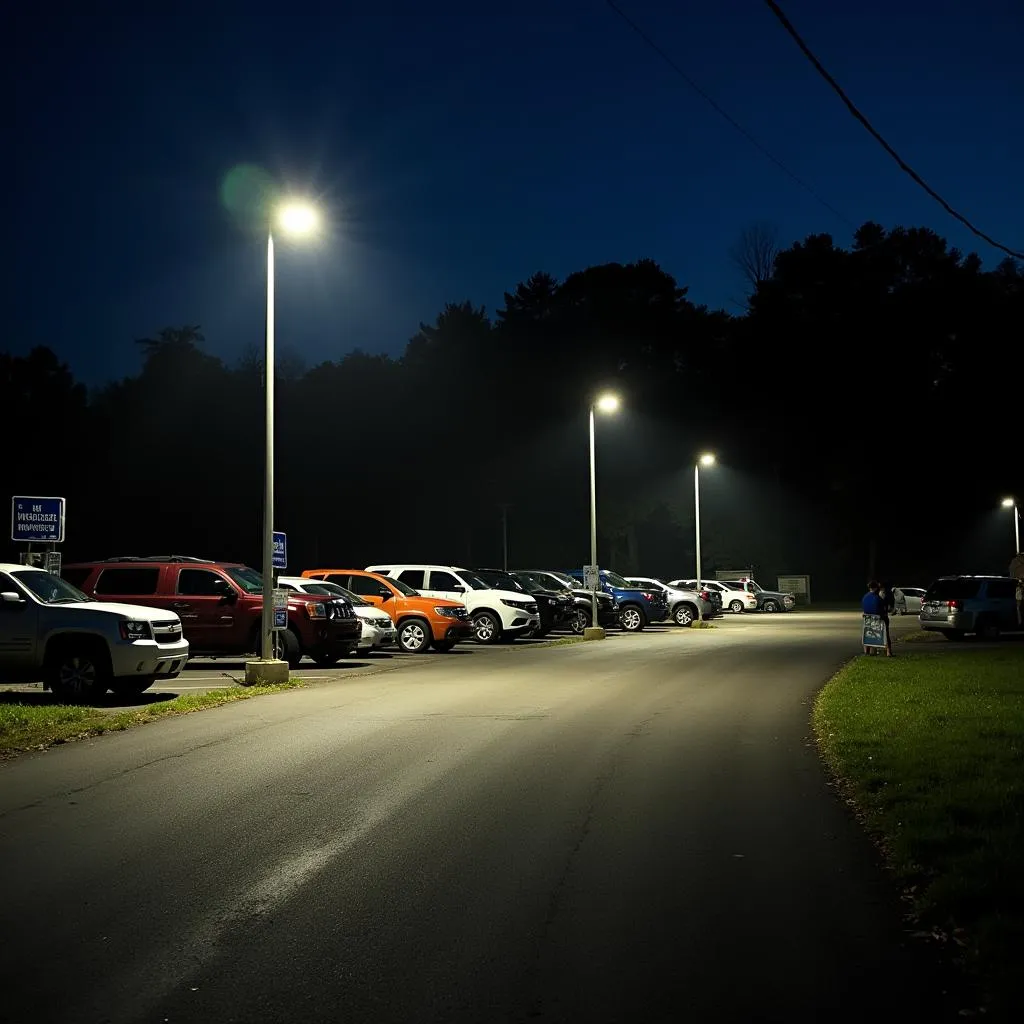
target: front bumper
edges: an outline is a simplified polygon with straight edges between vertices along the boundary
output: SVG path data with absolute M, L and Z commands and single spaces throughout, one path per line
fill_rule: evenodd
M 475 630 L 471 620 L 460 620 L 451 625 L 451 620 L 446 620 L 442 623 L 433 623 L 434 633 L 434 638 L 454 641 L 469 640 L 475 638 Z
M 354 616 L 349 619 L 333 619 L 316 623 L 312 638 L 301 637 L 304 647 L 304 652 L 315 658 L 320 655 L 329 656 L 343 656 L 351 653 L 359 648 L 362 634 L 362 621 Z
M 366 620 L 362 620 L 362 631 L 358 647 L 359 651 L 365 651 L 388 647 L 397 643 L 397 630 L 392 622 L 387 626 L 376 626 Z
M 152 640 L 123 641 L 111 646 L 111 659 L 114 678 L 126 678 L 155 676 L 163 679 L 172 679 L 178 676 L 184 667 L 190 651 L 189 642 L 184 639 L 170 643 L 159 644 Z

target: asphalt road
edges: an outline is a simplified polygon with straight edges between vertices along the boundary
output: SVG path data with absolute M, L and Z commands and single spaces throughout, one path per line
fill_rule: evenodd
M 810 702 L 824 679 L 860 646 L 857 615 L 806 614 L 726 620 L 714 631 L 675 630 L 563 647 L 502 649 L 408 663 L 29 755 L 0 766 L 0 916 L 4 936 L 2 1020 L 13 1022 L 246 1022 L 681 1022 L 942 1021 L 945 1011 L 932 953 L 908 938 L 873 849 L 827 783 L 809 733 Z

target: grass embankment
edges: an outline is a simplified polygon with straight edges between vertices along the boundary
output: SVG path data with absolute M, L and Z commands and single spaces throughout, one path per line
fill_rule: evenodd
M 1019 649 L 903 652 L 896 659 L 859 657 L 829 681 L 814 705 L 814 726 L 823 755 L 882 847 L 922 929 L 943 942 L 955 942 L 961 961 L 979 984 L 991 1015 L 1009 1020 L 1024 1009 L 1024 822 L 1024 657 Z
M 64 705 L 46 702 L 49 695 L 38 696 L 9 690 L 0 691 L 0 757 L 115 731 L 120 731 L 170 716 L 185 714 L 237 701 L 296 688 L 304 685 L 301 680 L 296 679 L 283 684 L 225 688 L 202 694 L 180 696 L 164 701 L 157 701 L 127 710 L 111 711 L 92 706 Z

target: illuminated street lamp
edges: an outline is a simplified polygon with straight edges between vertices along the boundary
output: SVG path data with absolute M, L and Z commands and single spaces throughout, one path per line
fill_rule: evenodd
M 1020 519 L 1020 514 L 1015 498 L 1008 497 L 1002 500 L 1002 507 L 1012 509 L 1013 513 L 1015 544 L 1014 553 L 1017 554 L 1021 552 L 1019 527 Z
M 695 526 L 696 578 L 696 584 L 698 595 L 701 589 L 701 550 L 700 527 L 700 507 L 699 472 L 701 466 L 708 468 L 713 467 L 716 461 L 715 456 L 709 452 L 701 455 L 695 464 L 694 469 Z M 698 613 L 699 619 L 703 619 L 702 606 L 698 603 Z
M 267 278 L 264 375 L 265 383 L 265 483 L 263 511 L 263 596 L 260 660 L 246 665 L 246 682 L 287 680 L 288 674 L 287 664 L 282 670 L 274 657 L 273 630 L 274 619 L 273 596 L 274 468 L 274 395 L 275 265 L 274 232 L 276 227 L 284 235 L 298 238 L 314 234 L 320 223 L 319 213 L 313 205 L 303 200 L 290 200 L 278 204 L 273 211 L 267 235 Z
M 619 409 L 620 400 L 615 394 L 608 392 L 602 394 L 590 405 L 589 414 L 590 493 L 591 533 L 591 557 L 590 562 L 594 572 L 598 574 L 597 547 L 596 480 L 595 451 L 595 409 L 606 414 L 613 414 Z M 597 591 L 600 582 L 596 577 L 592 579 L 592 621 L 589 636 L 593 638 L 604 638 L 604 631 L 599 625 Z

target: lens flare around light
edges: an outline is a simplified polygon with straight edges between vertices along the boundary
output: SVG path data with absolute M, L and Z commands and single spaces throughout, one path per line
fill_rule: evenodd
M 604 413 L 613 413 L 619 410 L 620 405 L 620 401 L 618 396 L 612 393 L 605 393 L 598 397 L 596 404 L 597 409 Z
M 710 453 L 700 455 L 699 462 L 701 466 L 708 467 L 715 465 L 716 461 L 715 455 Z
M 1011 508 L 1015 506 L 1015 499 L 1010 497 L 1002 499 L 1002 507 L 1007 508 Z
M 301 236 L 312 234 L 317 230 L 320 220 L 318 210 L 311 204 L 304 201 L 295 200 L 286 202 L 279 206 L 275 219 L 283 231 L 290 235 Z

